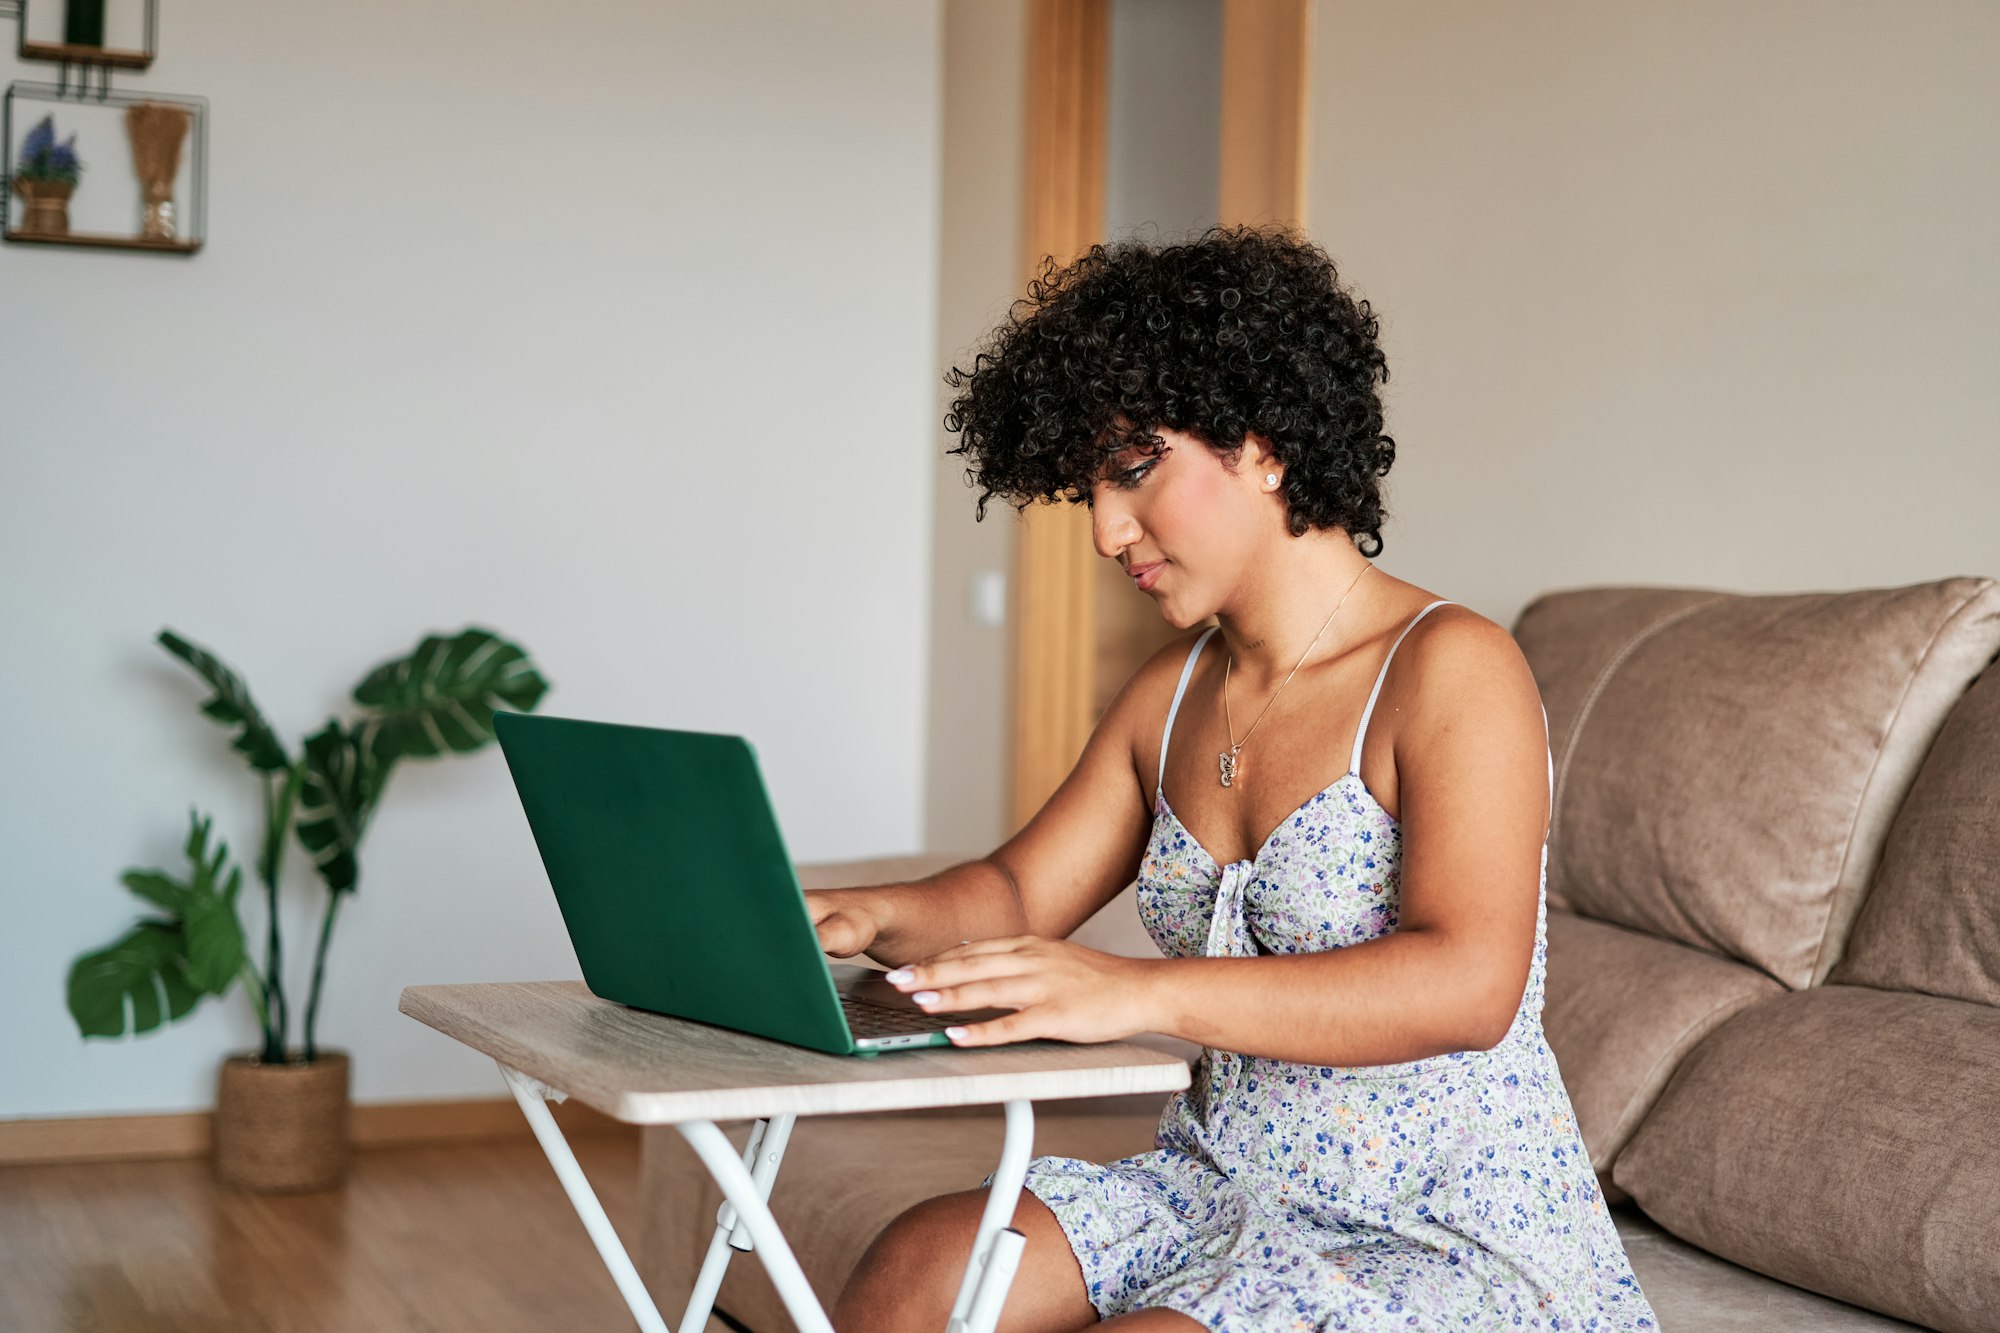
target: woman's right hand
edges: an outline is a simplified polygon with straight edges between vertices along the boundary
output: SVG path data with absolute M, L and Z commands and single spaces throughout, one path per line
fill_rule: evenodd
M 823 951 L 828 955 L 845 958 L 862 953 L 877 939 L 881 924 L 869 909 L 867 890 L 836 889 L 832 890 L 805 890 L 805 899 Z

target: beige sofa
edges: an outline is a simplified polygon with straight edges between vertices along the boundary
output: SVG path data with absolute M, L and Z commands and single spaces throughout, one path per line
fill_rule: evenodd
M 2000 1330 L 2000 667 L 1980 674 L 2000 653 L 2000 586 L 1990 579 L 1954 579 L 1910 587 L 1814 595 L 1748 596 L 1689 589 L 1607 588 L 1547 593 L 1514 626 L 1548 706 L 1558 785 L 1550 854 L 1546 1030 L 1578 1114 L 1578 1123 L 1642 1285 L 1667 1330 L 1838 1330 L 1922 1325 L 1965 1332 Z M 814 1285 L 829 1301 L 879 1227 L 922 1196 L 976 1186 L 999 1156 L 998 1115 L 988 1111 L 802 1121 L 772 1200 Z M 664 1309 L 680 1308 L 710 1232 L 718 1195 L 671 1129 L 646 1137 L 641 1267 Z M 1038 1108 L 1037 1150 L 1106 1160 L 1150 1147 L 1159 1099 Z M 790 1327 L 756 1263 L 734 1264 L 719 1307 L 757 1333 Z M 910 878 L 959 858 L 935 857 L 805 868 L 806 882 L 822 886 Z M 1146 951 L 1127 894 L 1080 933 L 1099 947 Z

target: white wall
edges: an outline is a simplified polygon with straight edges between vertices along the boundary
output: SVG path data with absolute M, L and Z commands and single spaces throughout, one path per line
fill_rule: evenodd
M 1603 582 L 1674 583 L 1748 590 L 1831 589 L 2000 572 L 2000 174 L 2000 8 L 1981 0 L 1758 0 L 1400 4 L 1390 0 L 1322 0 L 1312 69 L 1311 230 L 1384 317 L 1390 432 L 1398 440 L 1384 566 L 1507 623 L 1539 588 Z
M 944 452 L 958 443 L 940 424 L 955 393 L 940 377 L 952 366 L 969 363 L 978 345 L 1021 291 L 1027 0 L 947 0 L 944 9 L 940 267 L 937 405 L 933 416 L 934 568 L 925 850 L 978 857 L 998 846 L 1012 831 L 1006 786 L 1012 625 L 982 615 L 977 589 L 981 579 L 998 580 L 1001 607 L 1020 520 L 1012 507 L 996 499 L 981 522 L 974 519 L 978 491 L 965 483 L 965 458 Z
M 423 631 L 484 622 L 524 642 L 554 682 L 547 713 L 747 733 L 757 742 L 793 854 L 802 860 L 915 850 L 922 838 L 935 401 L 940 34 L 935 4 L 800 0 L 293 6 L 232 3 L 165 7 L 157 65 L 118 85 L 207 94 L 214 108 L 209 247 L 193 259 L 44 247 L 0 246 L 0 829 L 0 1116 L 191 1109 L 209 1104 L 217 1059 L 255 1036 L 239 995 L 136 1043 L 80 1042 L 63 1004 L 69 962 L 121 934 L 139 906 L 116 881 L 128 865 L 175 866 L 188 803 L 204 806 L 245 855 L 254 848 L 256 789 L 198 705 L 198 684 L 148 641 L 165 624 L 210 645 L 239 667 L 287 738 L 316 727 L 370 664 L 405 651 Z M 405 983 L 578 975 L 500 754 L 479 756 L 401 769 L 363 853 L 364 882 L 335 939 L 321 1040 L 355 1050 L 358 1100 L 500 1094 L 492 1065 L 394 1012 Z M 319 889 L 295 851 L 291 956 L 305 956 Z M 115 144 L 86 145 L 86 190 L 124 170 Z
M 1116 240 L 1132 236 L 1151 243 L 1175 241 L 1215 223 L 1219 206 L 1222 0 L 1113 0 L 1110 6 L 1106 133 L 1105 235 Z

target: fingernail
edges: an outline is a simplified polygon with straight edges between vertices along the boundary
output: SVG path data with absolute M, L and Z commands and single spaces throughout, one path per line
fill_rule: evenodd
M 940 996 L 938 992 L 930 990 L 916 991 L 912 996 L 913 1001 L 921 1006 L 931 1006 L 939 1002 Z
M 899 968 L 886 973 L 884 978 L 887 982 L 898 985 L 907 984 L 913 980 L 913 972 L 907 968 Z
M 954 1026 L 946 1028 L 945 1032 L 948 1038 L 955 1041 L 962 1039 L 967 1035 L 967 1029 L 963 1027 Z

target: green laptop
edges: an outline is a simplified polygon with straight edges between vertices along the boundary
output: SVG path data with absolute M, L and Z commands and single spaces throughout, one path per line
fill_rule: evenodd
M 830 963 L 821 950 L 795 871 L 784 846 L 751 744 L 744 737 L 498 712 L 494 726 L 589 989 L 599 997 L 631 1007 L 709 1023 L 831 1053 L 871 1055 L 889 1049 L 950 1045 L 942 1029 L 986 1015 L 926 1014 L 870 968 Z

